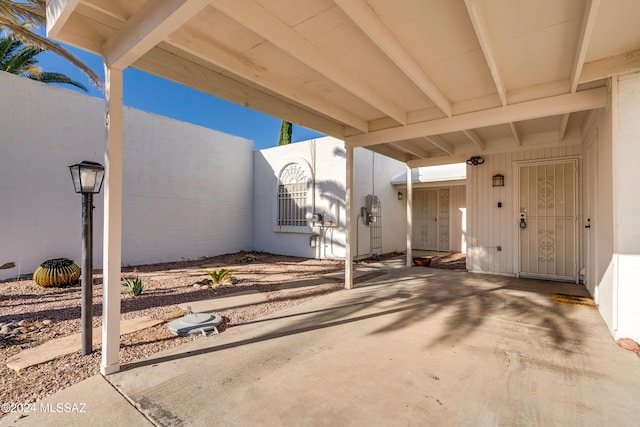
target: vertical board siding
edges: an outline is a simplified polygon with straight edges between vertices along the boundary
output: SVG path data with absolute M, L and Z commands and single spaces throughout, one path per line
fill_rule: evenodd
M 466 232 L 467 254 L 467 268 L 472 271 L 513 275 L 517 274 L 518 262 L 519 204 L 517 198 L 517 162 L 530 161 L 549 160 L 567 157 L 579 157 L 582 153 L 582 145 L 570 145 L 561 147 L 497 154 L 484 155 L 485 162 L 477 166 L 467 166 L 467 186 L 466 190 L 467 218 Z M 505 175 L 505 187 L 492 187 L 492 177 L 496 174 Z M 534 263 L 535 254 L 525 254 L 524 258 Z M 502 202 L 502 207 L 498 209 L 498 202 Z M 520 197 L 529 197 L 525 193 Z

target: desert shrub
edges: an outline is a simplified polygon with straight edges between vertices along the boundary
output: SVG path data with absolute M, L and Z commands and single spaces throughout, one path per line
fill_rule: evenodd
M 230 283 L 232 279 L 232 274 L 234 270 L 221 268 L 216 270 L 206 271 L 208 270 L 202 271 L 208 275 L 209 275 L 214 285 Z
M 142 293 L 144 289 L 144 285 L 142 281 L 138 276 L 134 278 L 124 278 L 122 285 L 126 288 L 128 293 L 133 296 L 138 296 Z

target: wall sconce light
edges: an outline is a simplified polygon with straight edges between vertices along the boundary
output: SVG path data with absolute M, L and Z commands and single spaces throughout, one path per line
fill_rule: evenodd
M 492 186 L 495 187 L 504 187 L 504 176 L 501 174 L 497 174 L 492 177 Z
M 482 157 L 478 156 L 473 156 L 467 160 L 466 163 L 466 164 L 476 166 L 480 164 L 484 163 L 484 159 Z
M 397 195 L 397 199 L 399 200 L 403 200 L 403 194 L 402 192 L 398 192 Z

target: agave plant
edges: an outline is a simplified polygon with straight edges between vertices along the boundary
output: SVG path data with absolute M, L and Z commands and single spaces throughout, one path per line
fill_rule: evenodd
M 144 285 L 142 281 L 138 276 L 134 278 L 128 278 L 124 279 L 122 285 L 126 287 L 129 294 L 133 296 L 138 296 L 142 293 L 144 289 Z
M 226 283 L 230 283 L 232 279 L 232 274 L 235 270 L 221 268 L 221 269 L 209 271 L 205 270 L 203 272 L 209 275 L 214 285 L 224 284 Z
M 77 282 L 80 276 L 81 272 L 80 268 L 71 260 L 66 258 L 57 258 L 44 261 L 33 274 L 33 280 L 40 286 L 44 287 L 57 286 L 61 286 Z

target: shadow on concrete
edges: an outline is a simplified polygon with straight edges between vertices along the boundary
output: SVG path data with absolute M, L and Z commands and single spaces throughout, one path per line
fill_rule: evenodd
M 386 323 L 367 333 L 383 335 L 403 329 L 417 322 L 443 316 L 446 328 L 435 338 L 424 343 L 425 347 L 446 346 L 453 344 L 474 333 L 488 320 L 524 325 L 541 330 L 555 350 L 568 354 L 580 351 L 586 331 L 580 323 L 568 316 L 575 307 L 557 306 L 550 299 L 549 292 L 560 292 L 586 295 L 586 290 L 580 285 L 474 274 L 456 271 L 435 271 L 417 267 L 389 274 L 381 279 L 349 291 L 341 291 L 340 303 L 316 310 L 304 310 L 304 307 L 275 316 L 253 321 L 245 324 L 265 324 L 287 319 L 283 326 L 259 336 L 219 345 L 203 343 L 204 348 L 149 359 L 124 366 L 124 370 L 200 355 L 322 329 L 363 322 L 376 318 L 387 318 Z

